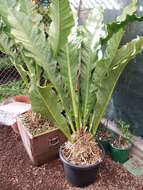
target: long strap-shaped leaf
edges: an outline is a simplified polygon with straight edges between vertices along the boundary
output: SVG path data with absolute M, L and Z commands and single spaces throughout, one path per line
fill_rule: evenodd
M 50 16 L 52 20 L 52 22 L 49 31 L 49 41 L 52 47 L 54 57 L 55 56 L 58 54 L 59 49 L 63 47 L 67 41 L 67 38 L 74 23 L 72 12 L 70 7 L 69 2 L 68 0 L 53 0 L 51 1 L 50 10 Z
M 107 34 L 105 38 L 101 38 L 101 40 L 102 44 L 103 44 L 109 40 L 112 36 L 115 33 L 122 28 L 124 28 L 130 23 L 137 21 L 143 21 L 143 16 L 140 16 L 140 17 L 135 14 L 134 14 L 137 10 L 137 4 L 138 0 L 132 0 L 130 4 L 124 9 L 122 14 L 118 17 L 117 16 L 117 20 L 112 22 L 113 23 L 107 24 L 106 23 L 106 28 Z
M 75 94 L 76 79 L 78 68 L 78 54 L 77 47 L 72 44 L 66 44 L 65 49 L 64 49 L 60 52 L 59 53 L 58 62 L 60 65 L 61 73 L 62 77 L 67 93 L 67 94 L 70 98 L 72 106 L 73 113 L 75 120 L 77 129 L 79 129 L 78 106 L 78 100 L 76 93 Z
M 96 99 L 96 95 L 95 90 L 96 92 L 96 87 L 94 86 L 92 86 L 91 75 L 92 75 L 91 73 L 95 63 L 96 58 L 93 56 L 95 55 L 92 50 L 91 50 L 89 46 L 86 46 L 82 45 L 82 57 L 81 74 L 80 84 L 82 99 L 82 104 L 83 122 L 83 126 L 85 129 L 89 115 L 92 110 L 93 106 L 95 103 Z
M 102 60 L 97 62 L 94 73 L 93 72 L 92 82 L 93 86 L 98 90 L 100 87 L 100 86 L 106 75 L 108 76 L 110 73 L 110 67 L 114 58 L 115 58 L 116 54 L 117 50 L 118 52 L 118 47 L 124 33 L 123 29 L 121 29 L 116 33 L 115 33 L 109 41 L 108 41 L 106 50 L 105 52 Z M 90 131 L 91 131 L 95 119 L 96 109 L 95 110 L 96 106 L 94 104 L 93 107 L 93 114 L 91 115 L 90 122 Z M 97 100 L 98 102 L 98 99 Z
M 95 117 L 93 131 L 94 136 L 96 133 L 97 128 L 105 111 L 112 94 L 116 84 L 119 78 L 127 64 L 127 63 L 139 53 L 141 52 L 143 45 L 143 37 L 141 37 L 141 38 L 133 40 L 129 43 L 123 46 L 118 50 L 116 55 L 112 63 L 111 69 L 109 75 L 102 81 L 99 91 L 98 89 L 97 98 L 98 100 L 96 105 L 95 108 L 96 112 L 95 113 Z
M 69 131 L 66 120 L 65 119 L 61 114 L 62 108 L 60 104 L 58 103 L 57 98 L 55 94 L 55 92 L 53 92 L 50 86 L 48 87 L 41 87 L 31 86 L 30 93 L 30 99 L 32 106 L 33 111 L 37 111 L 42 114 L 40 115 L 46 116 L 56 127 L 60 128 L 60 129 L 65 135 L 68 139 L 70 142 L 71 140 L 70 131 Z
M 97 51 L 99 44 L 101 35 L 102 37 L 104 32 L 103 27 L 103 14 L 101 10 L 99 8 L 98 10 L 94 10 L 90 13 L 88 18 L 83 27 L 83 33 L 84 39 L 81 46 L 82 57 L 81 60 L 82 60 L 81 65 L 81 73 L 80 84 L 82 104 L 83 122 L 83 126 L 85 129 L 89 115 L 93 108 L 94 103 L 95 105 L 96 99 L 96 95 L 95 90 L 96 92 L 96 87 L 92 85 L 91 77 L 92 75 L 92 71 L 94 68 L 96 63 L 97 55 Z

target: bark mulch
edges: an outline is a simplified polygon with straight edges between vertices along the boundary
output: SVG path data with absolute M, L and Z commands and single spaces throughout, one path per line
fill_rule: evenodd
M 40 167 L 36 167 L 32 166 L 19 136 L 14 133 L 11 129 L 12 128 L 0 126 L 0 189 L 3 190 L 79 190 L 84 188 L 76 188 L 71 186 L 67 181 L 64 174 L 63 167 L 59 159 L 55 160 L 44 165 Z M 95 183 L 84 189 L 87 190 L 121 190 L 119 189 L 126 190 L 143 190 L 143 177 L 137 178 L 134 177 L 123 169 L 122 166 L 112 161 L 109 156 L 107 156 L 98 173 L 97 179 Z

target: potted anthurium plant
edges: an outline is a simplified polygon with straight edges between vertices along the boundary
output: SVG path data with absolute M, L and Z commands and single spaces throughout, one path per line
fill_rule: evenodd
M 38 16 L 34 11 L 33 4 L 28 0 L 13 0 L 12 3 L 0 0 L 0 14 L 4 22 L 8 27 L 7 31 L 3 29 L 0 39 L 5 35 L 9 34 L 3 42 L 3 48 L 6 42 L 10 46 L 11 39 L 14 40 L 16 48 L 20 49 L 18 52 L 22 49 L 20 56 L 24 58 L 27 70 L 20 67 L 19 58 L 15 63 L 24 80 L 27 84 L 27 72 L 30 73 L 31 81 L 29 91 L 33 112 L 37 112 L 46 118 L 61 130 L 68 140 L 65 144 L 62 145 L 59 152 L 68 179 L 74 186 L 85 186 L 95 181 L 97 169 L 104 159 L 104 150 L 102 146 L 96 142 L 95 137 L 98 126 L 110 99 L 115 86 L 127 63 L 139 53 L 141 52 L 143 44 L 143 37 L 139 37 L 120 47 L 119 46 L 121 40 L 124 34 L 125 28 L 129 22 L 138 21 L 142 21 L 143 17 L 138 17 L 135 13 L 137 9 L 137 1 L 135 0 L 127 7 L 124 10 L 122 15 L 118 17 L 116 21 L 110 24 L 104 25 L 103 14 L 100 9 L 93 10 L 89 15 L 87 20 L 83 26 L 79 26 L 73 16 L 71 8 L 68 0 L 52 0 L 50 5 L 49 14 L 51 21 L 50 27 L 48 31 L 48 37 L 46 37 L 40 15 Z M 40 76 L 42 69 L 47 80 L 42 85 L 34 79 Z
M 120 130 L 120 134 L 119 135 L 115 135 L 115 136 L 110 143 L 111 155 L 113 160 L 117 162 L 123 163 L 128 160 L 129 156 L 129 153 L 132 145 L 131 140 L 132 135 L 131 134 L 129 130 L 130 126 L 131 125 L 127 124 L 123 121 L 119 121 L 117 124 L 117 126 Z

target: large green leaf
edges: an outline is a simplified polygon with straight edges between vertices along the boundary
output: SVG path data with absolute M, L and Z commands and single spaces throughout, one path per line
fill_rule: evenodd
M 15 12 L 11 10 L 10 12 L 9 10 L 8 21 L 12 27 L 11 33 L 15 38 L 17 43 L 22 43 L 23 46 L 30 52 L 29 56 L 33 57 L 37 62 L 39 65 L 44 66 L 45 66 L 46 57 L 47 49 L 46 50 L 47 45 L 45 39 L 44 29 L 43 31 L 33 25 L 31 20 L 30 20 L 28 16 L 21 12 Z
M 143 37 L 136 39 L 121 47 L 117 52 L 115 57 L 114 58 L 110 67 L 110 70 L 108 75 L 104 77 L 104 79 L 101 83 L 97 93 L 97 102 L 95 108 L 96 111 L 93 113 L 95 114 L 94 121 L 93 134 L 95 135 L 97 128 L 105 111 L 112 94 L 116 84 L 119 78 L 127 64 L 130 60 L 134 58 L 137 54 L 141 52 L 143 45 Z
M 78 48 L 76 45 L 76 44 L 69 43 L 69 45 L 67 44 L 65 45 L 65 49 L 63 49 L 59 52 L 58 61 L 59 65 L 60 63 L 60 72 L 62 76 L 63 81 L 67 92 L 67 94 L 70 98 L 70 101 L 72 105 L 72 108 L 76 124 L 77 128 L 79 128 L 78 113 L 78 100 L 77 96 L 75 92 L 76 80 L 78 68 Z
M 3 19 L 7 20 L 6 24 L 11 27 L 11 33 L 14 37 L 16 42 L 22 44 L 26 50 L 28 50 L 27 56 L 34 58 L 40 66 L 45 66 L 46 59 L 48 51 L 46 37 L 45 39 L 44 27 L 42 23 L 40 22 L 42 18 L 41 16 L 37 14 L 35 10 L 35 6 L 32 2 L 28 0 L 20 1 L 13 0 L 13 5 L 12 7 L 8 0 L 6 0 L 3 4 L 0 0 L 0 15 L 1 15 Z
M 50 26 L 49 33 L 49 41 L 51 45 L 53 51 L 53 55 L 56 56 L 58 53 L 59 49 L 63 47 L 67 41 L 67 38 L 74 23 L 72 12 L 70 7 L 69 2 L 68 0 L 52 0 L 50 6 L 50 16 L 52 20 L 52 22 Z
M 35 112 L 41 113 L 41 115 L 47 117 L 49 121 L 50 121 L 57 127 L 61 129 L 61 130 L 69 140 L 71 140 L 70 133 L 70 132 L 67 125 L 66 119 L 61 115 L 62 108 L 60 104 L 57 99 L 55 92 L 52 89 L 50 85 L 49 86 L 41 87 L 37 87 L 34 85 L 35 83 L 32 84 L 31 87 L 29 91 L 30 97 L 30 101 L 32 106 L 32 110 Z
M 90 46 L 86 46 L 87 44 L 86 42 L 86 45 L 82 44 L 82 50 L 81 48 L 82 54 L 81 72 L 80 86 L 81 92 L 82 109 L 83 117 L 83 126 L 86 127 L 87 122 L 89 115 L 92 110 L 94 105 L 95 105 L 96 99 L 96 87 L 92 85 L 92 73 L 93 67 L 95 67 L 96 58 L 96 53 L 92 53 L 95 52 L 88 47 Z
M 22 65 L 21 61 L 21 57 L 19 56 L 18 52 L 15 51 L 14 48 L 15 43 L 14 40 L 5 33 L 3 32 L 4 31 L 0 32 L 0 45 L 5 54 L 8 54 L 6 55 L 10 57 L 8 58 L 12 61 L 11 62 L 15 67 L 19 73 L 25 83 L 26 87 L 29 88 L 29 86 L 27 76 L 27 72 Z
M 140 17 L 135 14 L 136 11 L 137 13 L 137 0 L 132 0 L 130 4 L 126 7 L 124 9 L 122 14 L 119 17 L 118 16 L 116 20 L 111 23 L 105 25 L 106 29 L 106 35 L 105 39 L 104 37 L 99 40 L 101 40 L 101 44 L 103 44 L 109 40 L 112 36 L 115 33 L 119 30 L 124 28 L 124 30 L 126 26 L 130 23 L 137 21 L 141 22 L 142 20 L 143 22 L 143 16 Z
M 81 56 L 82 54 L 81 63 L 81 74 L 80 81 L 81 97 L 82 105 L 83 123 L 83 127 L 86 127 L 87 122 L 89 115 L 92 110 L 94 105 L 95 105 L 96 99 L 96 87 L 92 85 L 92 72 L 95 67 L 96 62 L 97 58 L 97 52 L 100 47 L 100 40 L 101 36 L 104 36 L 104 30 L 103 25 L 104 27 L 103 20 L 103 15 L 102 10 L 98 9 L 90 12 L 89 16 L 82 29 L 83 34 L 83 39 L 81 47 Z
M 16 0 L 4 0 L 6 1 L 0 0 L 0 14 L 2 17 L 5 23 L 8 25 L 8 12 L 7 11 L 8 7 L 12 7 L 11 8 L 16 6 Z M 10 31 L 10 28 L 9 29 Z
M 106 76 L 110 75 L 110 67 L 114 58 L 115 58 L 116 54 L 117 53 L 119 44 L 122 38 L 124 32 L 123 29 L 121 29 L 111 37 L 109 41 L 108 41 L 106 50 L 102 59 L 96 63 L 95 70 L 94 70 L 91 82 L 94 87 L 95 88 L 96 88 L 97 93 L 95 94 L 98 94 L 98 89 L 99 91 L 102 82 Z M 97 102 L 93 105 L 93 114 L 91 115 L 90 122 L 90 130 L 92 129 L 95 118 L 96 110 L 97 112 L 95 104 L 97 104 L 98 100 L 97 98 Z

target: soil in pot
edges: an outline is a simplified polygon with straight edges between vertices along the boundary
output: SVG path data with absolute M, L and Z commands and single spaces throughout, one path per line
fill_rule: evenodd
M 40 135 L 38 134 L 44 133 L 44 132 L 49 130 L 49 131 L 53 129 L 56 129 L 56 127 L 46 119 L 44 118 L 42 118 L 40 114 L 32 113 L 32 111 L 30 111 L 23 114 L 19 116 L 21 117 L 19 117 L 22 122 L 24 125 L 33 136 Z
M 58 156 L 58 151 L 60 147 L 66 140 L 65 136 L 61 133 L 61 131 L 57 128 L 45 118 L 42 118 L 40 114 L 34 114 L 30 111 L 19 116 L 17 120 L 19 131 L 24 145 L 29 157 L 34 165 L 39 166 L 47 162 L 47 161 L 52 160 Z
M 71 184 L 75 186 L 82 187 L 87 186 L 95 181 L 98 169 L 100 164 L 103 162 L 105 154 L 103 147 L 97 143 L 93 137 L 87 132 L 83 133 L 85 134 L 80 134 L 75 137 L 73 137 L 75 143 L 71 144 L 73 143 L 68 142 L 63 145 L 60 149 L 60 158 L 64 165 L 64 169 L 68 180 Z
M 123 139 L 118 139 L 121 137 L 115 137 L 110 144 L 111 155 L 112 159 L 116 162 L 123 163 L 127 161 L 129 157 L 130 150 L 132 146 L 132 145 L 129 140 L 122 138 Z
M 113 134 L 113 132 L 111 132 L 111 130 L 107 128 L 108 127 L 101 125 L 103 126 L 100 126 L 97 132 L 97 133 L 96 137 L 98 142 L 101 144 L 102 144 L 103 147 L 106 153 L 109 153 L 110 151 L 110 142 L 112 138 Z

